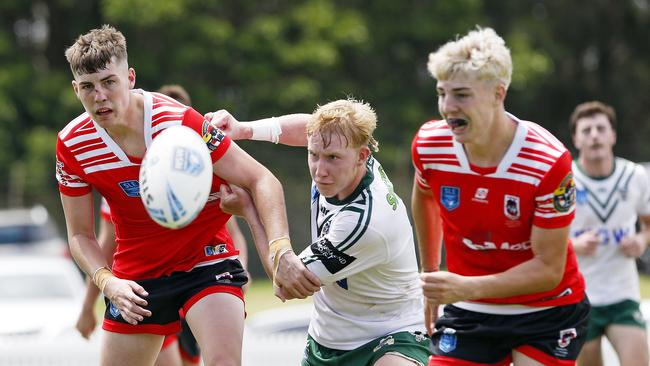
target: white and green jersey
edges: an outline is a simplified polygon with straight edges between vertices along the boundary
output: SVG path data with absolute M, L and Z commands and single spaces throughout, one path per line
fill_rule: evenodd
M 423 304 L 411 225 L 403 201 L 394 193 L 392 185 L 380 164 L 371 156 L 368 161 L 368 172 L 354 192 L 342 201 L 321 196 L 312 183 L 312 244 L 299 255 L 310 271 L 319 277 L 324 286 L 313 296 L 314 308 L 308 332 L 320 344 L 329 348 L 341 350 L 352 350 L 376 338 L 400 331 L 424 331 Z
M 588 297 L 593 305 L 601 306 L 616 303 L 626 299 L 640 301 L 638 277 L 635 259 L 624 256 L 619 248 L 622 238 L 636 233 L 635 224 L 639 215 L 650 215 L 650 183 L 644 167 L 621 158 L 615 158 L 613 173 L 606 178 L 592 178 L 585 174 L 577 163 L 573 161 L 573 169 L 576 187 L 576 209 L 575 218 L 571 226 L 571 237 L 574 238 L 589 230 L 597 230 L 601 241 L 594 256 L 578 256 L 579 267 L 585 278 Z

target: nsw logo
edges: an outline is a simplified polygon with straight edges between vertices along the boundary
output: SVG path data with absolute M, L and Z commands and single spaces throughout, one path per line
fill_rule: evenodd
M 204 170 L 204 165 L 201 159 L 199 154 L 195 151 L 182 147 L 175 147 L 173 155 L 173 159 L 172 166 L 174 170 L 180 171 L 188 174 L 193 176 L 197 176 Z
M 438 347 L 442 352 L 447 353 L 451 352 L 456 349 L 457 341 L 456 330 L 451 328 L 445 328 L 439 342 Z
M 440 202 L 449 212 L 459 207 L 460 201 L 460 188 L 452 186 L 441 186 Z
M 138 180 L 129 180 L 125 181 L 122 181 L 118 183 L 118 184 L 125 194 L 129 197 L 140 197 L 139 188 L 139 184 Z

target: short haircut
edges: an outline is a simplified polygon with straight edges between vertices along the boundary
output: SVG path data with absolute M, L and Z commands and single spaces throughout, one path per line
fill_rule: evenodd
M 472 30 L 467 35 L 445 44 L 436 51 L 430 54 L 427 67 L 432 76 L 438 80 L 448 80 L 456 76 L 475 77 L 481 80 L 496 80 L 508 88 L 511 82 L 512 70 L 512 60 L 510 51 L 506 46 L 504 41 L 492 28 L 482 28 L 477 26 L 477 30 Z
M 94 29 L 85 34 L 78 37 L 74 44 L 65 51 L 65 55 L 73 74 L 79 75 L 95 73 L 100 70 L 105 69 L 110 62 L 126 61 L 128 57 L 127 52 L 126 40 L 122 33 L 109 25 L 103 25 L 101 29 Z
M 347 146 L 355 148 L 367 146 L 374 152 L 379 150 L 378 143 L 372 135 L 377 126 L 377 117 L 375 112 L 370 105 L 361 101 L 351 98 L 334 101 L 318 107 L 313 113 L 306 126 L 308 136 L 320 134 L 326 147 L 331 143 L 332 135 L 336 133 L 345 137 Z
M 164 94 L 170 97 L 187 106 L 191 106 L 191 99 L 188 92 L 181 85 L 173 84 L 169 84 L 167 85 L 163 85 L 157 92 Z
M 580 119 L 593 116 L 599 114 L 604 114 L 609 120 L 611 128 L 615 131 L 617 124 L 616 114 L 614 108 L 604 103 L 597 101 L 590 101 L 588 102 L 582 103 L 576 106 L 569 120 L 569 124 L 571 136 L 575 135 L 577 127 L 577 123 Z

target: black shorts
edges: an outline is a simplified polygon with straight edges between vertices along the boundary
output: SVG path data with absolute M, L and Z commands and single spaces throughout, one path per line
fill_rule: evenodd
M 103 325 L 103 329 L 111 332 L 132 334 L 141 333 L 168 335 L 179 332 L 181 328 L 179 310 L 186 314 L 190 307 L 202 298 L 213 293 L 229 293 L 243 299 L 242 286 L 247 283 L 248 279 L 239 261 L 235 259 L 195 268 L 188 272 L 176 272 L 168 276 L 158 278 L 136 281 L 150 294 L 145 298 L 148 304 L 145 308 L 151 311 L 152 315 L 135 325 L 127 323 L 122 317 L 118 309 L 105 298 L 106 306 Z
M 479 364 L 508 365 L 511 360 L 511 352 L 515 350 L 543 364 L 569 364 L 576 359 L 586 339 L 588 318 L 590 309 L 589 301 L 585 298 L 579 303 L 556 307 L 532 313 L 517 315 L 495 315 L 464 310 L 452 305 L 445 306 L 444 313 L 436 323 L 436 330 L 432 337 L 433 354 L 430 365 L 443 365 L 466 364 L 467 361 Z

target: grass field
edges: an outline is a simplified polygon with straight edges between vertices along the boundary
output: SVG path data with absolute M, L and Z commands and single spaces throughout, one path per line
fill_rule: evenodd
M 245 296 L 247 314 L 250 315 L 266 310 L 283 306 L 283 304 L 279 299 L 274 296 L 271 284 L 269 280 L 255 279 L 252 283 L 248 291 Z M 650 299 L 650 275 L 640 275 L 640 282 L 641 296 L 645 299 Z M 103 300 L 97 302 L 96 312 L 97 312 L 98 319 L 102 319 L 104 310 Z M 306 299 L 304 300 L 290 300 L 288 304 L 296 304 L 300 303 L 311 302 L 311 299 Z
M 246 308 L 248 314 L 254 314 L 257 312 L 281 306 L 284 304 L 273 295 L 270 281 L 266 280 L 254 280 L 245 297 L 246 299 Z M 645 299 L 650 299 L 650 275 L 640 275 L 640 282 L 641 296 Z M 311 300 L 307 299 L 305 300 L 292 300 L 288 303 L 295 304 L 299 302 L 307 302 Z

